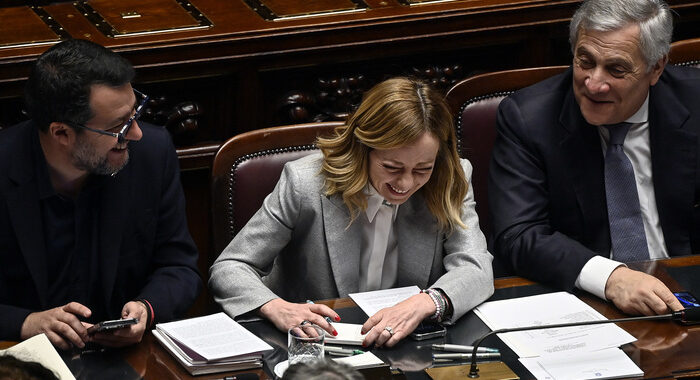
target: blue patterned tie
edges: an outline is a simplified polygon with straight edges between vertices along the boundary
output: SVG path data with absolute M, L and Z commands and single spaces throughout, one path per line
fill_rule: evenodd
M 623 149 L 624 139 L 633 123 L 621 123 L 603 126 L 608 130 L 610 135 L 605 160 L 605 184 L 608 214 L 613 255 L 613 259 L 622 262 L 649 260 L 649 255 L 633 168 L 631 163 Z

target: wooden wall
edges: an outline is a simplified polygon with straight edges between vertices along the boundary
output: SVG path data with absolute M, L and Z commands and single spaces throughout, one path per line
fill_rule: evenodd
M 154 98 L 143 118 L 167 126 L 175 140 L 181 160 L 182 178 L 187 198 L 190 228 L 201 253 L 200 268 L 204 273 L 217 253 L 211 252 L 209 171 L 215 151 L 224 140 L 239 133 L 268 126 L 342 118 L 359 102 L 362 92 L 384 78 L 399 75 L 412 75 L 427 78 L 443 89 L 472 74 L 511 68 L 568 64 L 571 58 L 568 43 L 568 22 L 580 0 L 460 0 L 441 2 L 414 0 L 324 0 L 311 2 L 294 0 L 97 0 L 70 2 L 33 1 L 34 7 L 21 6 L 27 2 L 13 0 L 0 5 L 0 129 L 23 119 L 21 92 L 32 61 L 51 44 L 69 37 L 90 39 L 119 52 L 133 63 L 137 71 L 136 87 Z M 700 37 L 700 1 L 668 1 L 677 14 L 675 40 Z M 196 308 L 203 311 L 204 297 Z

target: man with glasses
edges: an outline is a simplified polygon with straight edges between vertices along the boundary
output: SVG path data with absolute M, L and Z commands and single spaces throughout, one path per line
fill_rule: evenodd
M 30 120 L 0 132 L 0 320 L 0 340 L 21 340 L 43 332 L 59 348 L 83 347 L 91 342 L 107 346 L 123 346 L 140 341 L 146 329 L 157 322 L 170 320 L 184 313 L 201 290 L 201 282 L 196 268 L 197 252 L 187 228 L 184 199 L 174 147 L 166 130 L 137 121 L 149 97 L 131 87 L 134 69 L 125 59 L 103 47 L 84 40 L 68 40 L 52 47 L 39 57 L 28 80 L 25 94 Z M 138 320 L 137 324 L 111 332 L 88 333 L 87 329 L 98 321 L 132 317 Z

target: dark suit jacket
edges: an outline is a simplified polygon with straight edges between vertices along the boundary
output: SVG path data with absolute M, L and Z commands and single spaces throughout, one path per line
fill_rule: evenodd
M 604 158 L 597 128 L 587 123 L 581 113 L 572 90 L 572 68 L 564 73 L 517 92 L 502 101 L 499 107 L 497 135 L 490 168 L 489 198 L 494 224 L 494 254 L 505 263 L 512 265 L 517 274 L 569 290 L 573 289 L 575 281 L 585 263 L 595 255 L 608 256 L 611 247 L 604 184 Z M 669 255 L 676 256 L 700 252 L 700 160 L 698 134 L 700 127 L 700 70 L 668 66 L 657 84 L 650 89 L 649 110 L 650 143 L 653 181 L 660 222 Z
M 107 177 L 99 195 L 100 200 L 98 238 L 100 292 L 108 318 L 118 318 L 124 304 L 130 300 L 145 298 L 153 305 L 156 321 L 169 320 L 185 312 L 201 289 L 201 280 L 196 268 L 197 252 L 187 228 L 184 197 L 180 181 L 178 162 L 169 134 L 165 129 L 140 123 L 144 136 L 139 142 L 130 142 L 130 162 L 114 177 Z M 47 299 L 48 287 L 46 256 L 42 220 L 31 144 L 38 144 L 38 139 L 31 136 L 38 133 L 32 122 L 25 122 L 0 132 L 0 340 L 18 340 L 22 322 L 29 313 L 61 306 L 49 304 Z

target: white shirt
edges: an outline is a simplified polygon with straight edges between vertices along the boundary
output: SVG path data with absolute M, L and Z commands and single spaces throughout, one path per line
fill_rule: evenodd
M 653 183 L 651 163 L 651 155 L 649 139 L 648 106 L 649 95 L 637 112 L 625 121 L 636 124 L 631 127 L 624 140 L 623 150 L 630 160 L 635 174 L 635 179 L 650 259 L 669 258 L 660 224 Z M 592 258 L 585 264 L 575 282 L 575 286 L 599 297 L 605 299 L 605 286 L 609 277 L 613 270 L 624 264 L 611 259 L 613 254 L 612 249 L 608 257 L 596 256 Z M 609 132 L 604 126 L 598 126 L 603 154 L 606 155 Z
M 359 284 L 360 292 L 369 291 L 394 287 L 397 281 L 398 267 L 398 247 L 393 225 L 399 205 L 388 205 L 382 196 L 378 194 L 371 184 L 368 184 L 364 191 L 368 196 L 368 204 L 364 214 L 367 218 L 358 217 L 358 221 L 362 223 L 362 237 L 360 253 Z

